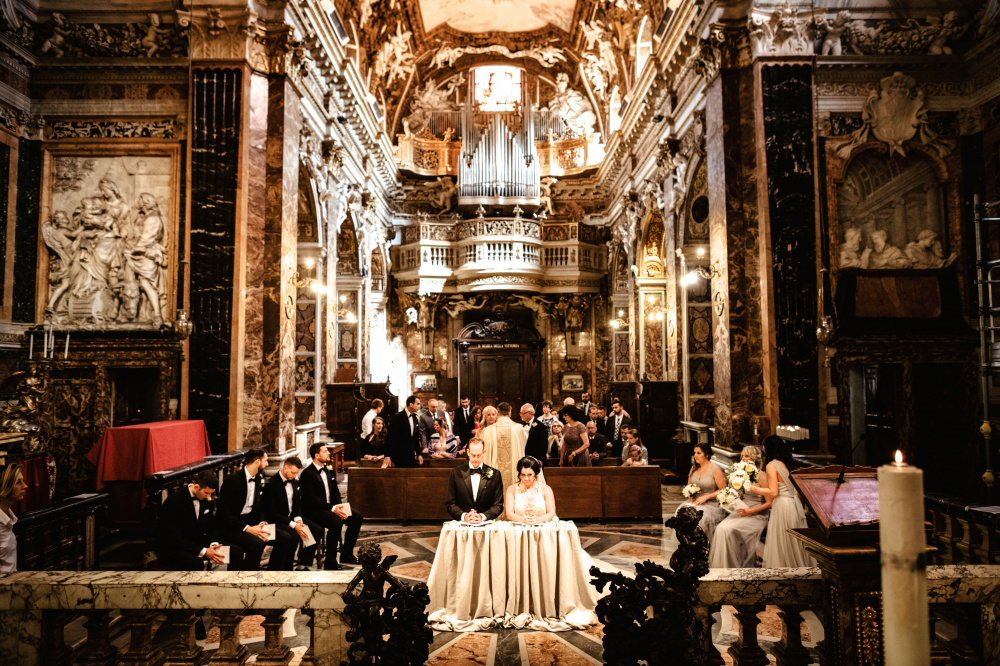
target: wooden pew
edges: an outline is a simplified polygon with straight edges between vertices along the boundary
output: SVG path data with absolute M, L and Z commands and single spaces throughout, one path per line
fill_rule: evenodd
M 544 475 L 555 496 L 559 518 L 568 519 L 655 518 L 658 522 L 662 516 L 659 466 L 637 467 L 602 466 L 587 468 L 546 466 Z M 363 467 L 351 467 L 348 472 L 348 499 L 367 519 L 410 520 L 446 520 L 450 518 L 445 508 L 450 470 L 458 464 L 467 464 L 466 459 L 425 461 L 425 466 L 410 469 Z

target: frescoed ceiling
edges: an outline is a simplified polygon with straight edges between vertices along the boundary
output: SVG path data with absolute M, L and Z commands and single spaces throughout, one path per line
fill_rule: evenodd
M 569 34 L 577 0 L 418 0 L 425 30 L 429 31 L 446 24 L 458 31 L 474 33 L 495 32 L 523 32 L 539 29 L 551 24 Z

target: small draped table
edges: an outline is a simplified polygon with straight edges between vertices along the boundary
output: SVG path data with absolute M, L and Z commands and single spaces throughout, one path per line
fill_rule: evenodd
M 578 531 L 573 522 L 555 520 L 536 527 L 501 521 L 482 526 L 469 526 L 457 521 L 446 522 L 443 526 L 428 582 L 430 595 L 429 624 L 438 631 L 478 631 L 493 627 L 501 627 L 542 631 L 566 631 L 585 628 L 598 622 L 594 609 L 600 595 L 590 583 L 589 567 L 596 563 L 582 548 Z

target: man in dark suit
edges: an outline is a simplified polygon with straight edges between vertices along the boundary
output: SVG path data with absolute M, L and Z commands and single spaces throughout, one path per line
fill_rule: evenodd
M 264 516 L 267 521 L 276 525 L 277 530 L 285 532 L 292 537 L 296 546 L 302 545 L 299 557 L 299 570 L 307 570 L 313 560 L 317 542 L 307 547 L 303 545 L 310 533 L 315 540 L 322 532 L 322 528 L 311 521 L 302 517 L 301 502 L 301 493 L 297 479 L 302 467 L 301 459 L 294 456 L 285 460 L 281 470 L 265 484 L 261 497 Z M 289 548 L 285 558 L 276 565 L 279 570 L 291 571 L 294 563 L 295 548 Z
M 300 480 L 303 517 L 326 531 L 326 543 L 324 568 L 328 570 L 341 570 L 343 564 L 358 564 L 354 550 L 363 520 L 363 516 L 351 507 L 347 507 L 342 503 L 335 473 L 326 468 L 326 464 L 330 459 L 330 453 L 326 446 L 317 442 L 308 449 L 313 461 L 301 471 Z M 337 545 L 341 539 L 342 526 L 346 523 L 347 527 L 340 550 L 340 563 L 337 562 Z M 314 531 L 315 538 L 319 540 L 320 536 Z
M 453 468 L 449 477 L 449 486 L 446 507 L 453 519 L 473 524 L 495 519 L 503 512 L 503 496 L 504 488 L 501 472 L 482 463 L 485 447 L 482 439 L 472 438 L 467 448 L 470 463 Z
M 592 404 L 588 414 L 589 420 L 594 422 L 599 433 L 604 434 L 606 429 L 606 418 L 599 416 L 600 412 L 600 408 L 597 406 Z
M 245 454 L 243 468 L 226 478 L 221 488 L 216 519 L 221 542 L 231 545 L 229 571 L 247 570 L 254 571 L 259 569 L 261 557 L 268 538 L 260 500 L 262 476 L 261 471 L 267 467 L 267 454 L 263 449 L 255 448 Z M 288 549 L 293 553 L 297 544 L 291 536 L 277 529 L 267 570 L 280 570 L 276 568 L 288 559 Z
M 616 397 L 612 402 L 612 413 L 608 416 L 605 431 L 605 435 L 607 439 L 612 446 L 612 450 L 616 451 L 620 450 L 623 445 L 623 439 L 621 430 L 622 426 L 627 426 L 631 425 L 631 420 L 624 412 L 621 403 Z
M 224 556 L 219 550 L 219 544 L 214 543 L 215 532 L 212 496 L 219 485 L 217 475 L 209 470 L 198 474 L 193 482 L 172 493 L 162 504 L 159 513 L 155 547 L 155 551 L 160 566 L 168 570 L 197 571 L 204 570 L 205 559 L 214 565 L 222 565 Z
M 589 442 L 589 451 L 592 464 L 606 458 L 610 449 L 605 435 L 599 432 L 595 422 L 592 420 L 587 423 L 587 430 Z
M 548 438 L 548 430 L 535 416 L 534 406 L 529 403 L 525 403 L 520 409 L 520 417 L 526 428 L 528 433 L 528 437 L 525 445 L 525 455 L 535 457 L 543 467 L 547 460 Z
M 468 396 L 463 396 L 460 402 L 460 406 L 455 412 L 454 422 L 455 426 L 455 433 L 459 438 L 461 444 L 460 448 L 464 449 L 473 435 L 473 421 L 472 414 L 474 409 Z
M 421 465 L 423 461 L 419 453 L 422 449 L 420 441 L 418 420 L 416 414 L 421 407 L 419 398 L 411 395 L 407 398 L 405 408 L 393 416 L 389 424 L 386 440 L 386 446 L 387 456 L 395 467 L 402 468 L 416 467 L 418 459 Z
M 589 392 L 583 392 L 581 396 L 581 400 L 577 407 L 580 411 L 585 417 L 589 415 L 590 410 L 593 405 Z

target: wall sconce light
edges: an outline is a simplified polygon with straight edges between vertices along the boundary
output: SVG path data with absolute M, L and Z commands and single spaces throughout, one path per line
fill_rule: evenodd
M 297 270 L 291 277 L 292 287 L 296 289 L 307 288 L 317 294 L 322 294 L 327 292 L 328 290 L 327 286 L 314 278 L 300 278 L 300 274 Z
M 346 308 L 347 296 L 342 294 L 338 298 L 340 306 L 335 312 L 335 315 L 339 318 L 343 318 L 350 323 L 357 323 L 357 318 L 355 314 Z
M 620 328 L 624 327 L 628 325 L 627 321 L 624 318 L 626 312 L 622 309 L 618 309 L 616 318 L 609 321 L 609 325 L 616 330 Z
M 648 314 L 647 319 L 651 322 L 662 322 L 666 316 L 666 310 L 661 306 L 656 303 L 656 297 L 650 293 L 647 297 Z
M 706 280 L 710 280 L 713 278 L 722 274 L 717 261 L 710 269 L 703 266 L 696 266 L 684 276 L 682 283 L 686 286 L 692 285 L 698 277 Z

